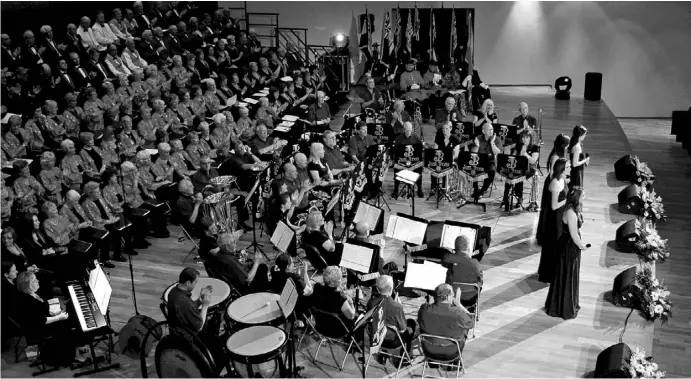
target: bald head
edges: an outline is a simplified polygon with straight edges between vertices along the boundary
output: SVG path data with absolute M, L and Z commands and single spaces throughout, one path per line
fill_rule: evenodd
M 66 194 L 66 199 L 73 202 L 77 202 L 80 198 L 80 194 L 77 191 L 73 190 L 69 190 Z
M 368 236 L 369 230 L 369 225 L 366 221 L 361 221 L 356 223 L 354 229 L 357 237 L 359 237 L 363 238 Z
M 296 153 L 294 157 L 294 161 L 295 165 L 299 168 L 306 168 L 307 164 L 307 157 L 302 153 Z

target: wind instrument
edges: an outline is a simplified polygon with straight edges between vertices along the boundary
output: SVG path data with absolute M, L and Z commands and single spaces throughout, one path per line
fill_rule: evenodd
M 420 107 L 419 105 L 416 105 L 413 122 L 413 133 L 414 135 L 418 135 L 422 142 L 424 143 L 424 137 L 422 127 L 422 116 L 421 112 Z

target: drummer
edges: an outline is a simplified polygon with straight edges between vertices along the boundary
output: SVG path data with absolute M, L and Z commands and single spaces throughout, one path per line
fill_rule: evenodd
M 360 95 L 364 102 L 361 104 L 362 108 L 370 108 L 376 111 L 380 111 L 384 106 L 384 99 L 382 95 L 375 87 L 375 80 L 372 76 L 368 76 L 366 83 L 366 88 Z

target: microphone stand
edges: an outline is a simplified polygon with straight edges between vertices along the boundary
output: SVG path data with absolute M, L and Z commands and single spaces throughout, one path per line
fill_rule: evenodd
M 256 193 L 260 196 L 262 195 L 257 190 L 259 187 L 258 183 L 261 181 L 261 175 L 257 175 L 257 181 L 254 187 L 254 192 L 247 195 L 251 198 L 247 199 L 252 205 L 252 221 L 253 231 L 252 229 L 253 237 L 253 241 L 247 248 L 248 252 L 250 248 L 254 248 L 254 252 L 256 255 L 257 250 L 260 251 L 267 261 L 271 261 L 270 260 L 262 248 L 263 245 L 257 242 L 256 233 L 256 217 L 258 201 L 253 201 L 254 194 Z
M 128 263 L 130 275 L 132 296 L 133 303 L 136 317 L 140 315 L 138 309 L 134 279 L 132 257 L 133 257 L 132 252 L 133 250 L 131 245 L 127 252 L 128 256 L 129 256 Z M 120 183 L 123 195 L 123 205 L 125 205 L 125 198 L 124 175 L 121 167 L 120 172 L 121 179 Z M 121 241 L 123 244 L 123 248 L 125 248 L 126 244 L 124 239 L 125 238 L 121 237 Z M 125 218 L 124 211 L 124 206 L 123 211 L 122 217 Z

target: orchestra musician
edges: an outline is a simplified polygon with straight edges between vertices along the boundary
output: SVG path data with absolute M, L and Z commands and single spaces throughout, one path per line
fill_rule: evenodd
M 336 145 L 336 135 L 334 131 L 329 130 L 324 132 L 323 136 L 324 146 L 324 161 L 331 169 L 333 174 L 337 176 L 342 172 L 352 171 L 355 166 L 348 163 L 340 148 Z
M 396 137 L 394 141 L 394 146 L 403 145 L 422 145 L 422 142 L 418 136 L 412 134 L 413 126 L 411 122 L 404 122 L 404 132 Z M 417 183 L 417 195 L 420 199 L 424 196 L 422 190 L 422 175 L 419 176 Z M 392 198 L 396 199 L 398 196 L 399 180 L 394 179 L 394 190 L 391 196 Z M 424 167 L 421 167 L 415 171 L 421 174 Z M 394 177 L 395 179 L 395 173 L 400 170 L 394 170 Z M 393 156 L 395 162 L 397 157 Z
M 478 127 L 479 126 L 485 123 L 496 124 L 498 123 L 498 116 L 495 110 L 495 105 L 491 99 L 486 99 L 482 104 L 481 108 L 473 113 L 476 118 L 475 123 Z
M 457 341 L 462 352 L 464 347 L 468 332 L 472 328 L 473 322 L 473 317 L 461 303 L 461 290 L 457 287 L 455 295 L 452 286 L 443 282 L 435 288 L 434 295 L 434 303 L 425 303 L 420 307 L 417 318 L 421 333 L 453 338 Z M 430 345 L 423 342 L 423 348 L 427 354 L 439 360 L 448 361 L 458 357 L 458 351 L 455 345 L 451 344 L 447 345 Z
M 381 110 L 384 106 L 385 103 L 382 95 L 375 87 L 375 80 L 372 76 L 368 76 L 366 82 L 366 86 L 365 90 L 360 93 L 360 97 L 363 99 L 363 103 L 361 105 L 362 108 L 370 108 L 376 111 Z
M 357 126 L 357 132 L 352 135 L 349 141 L 348 147 L 348 151 L 352 160 L 355 164 L 359 164 L 361 162 L 366 160 L 366 156 L 367 150 L 370 146 L 374 145 L 373 137 L 367 134 L 368 130 L 367 124 L 363 121 L 360 121 Z
M 331 120 L 331 114 L 329 105 L 325 103 L 326 94 L 322 91 L 317 91 L 316 102 L 309 106 L 308 111 L 308 120 L 310 123 L 310 129 L 311 131 L 323 133 L 325 130 L 329 129 L 329 125 Z
M 461 121 L 464 114 L 464 110 L 459 110 L 456 106 L 456 100 L 452 97 L 447 97 L 444 103 L 444 109 L 438 110 L 435 119 L 435 125 L 437 132 L 436 139 L 442 134 L 442 128 L 448 121 L 453 123 Z
M 256 127 L 256 136 L 251 139 L 248 143 L 248 147 L 249 146 L 253 155 L 260 158 L 263 161 L 273 161 L 273 154 L 269 152 L 261 155 L 260 150 L 266 148 L 274 144 L 274 138 L 269 136 L 267 126 L 262 123 L 258 123 Z
M 455 162 L 460 150 L 456 147 L 460 145 L 460 141 L 458 137 L 451 134 L 452 128 L 452 122 L 447 120 L 441 128 L 441 135 L 439 134 L 435 137 L 434 146 L 435 149 L 440 149 L 444 150 L 444 154 L 453 154 L 453 162 Z M 437 187 L 437 178 L 431 175 L 430 176 L 432 190 Z M 443 189 L 446 185 L 447 177 L 443 177 L 441 185 Z M 446 98 L 450 100 L 454 98 Z
M 306 220 L 306 228 L 302 235 L 302 244 L 310 246 L 317 250 L 317 251 L 327 264 L 336 265 L 340 263 L 341 257 L 337 252 L 333 234 L 334 225 L 332 221 L 325 222 L 323 214 L 316 210 L 309 213 Z M 340 268 L 339 275 L 340 277 Z
M 469 238 L 465 235 L 459 235 L 454 242 L 454 253 L 445 253 L 441 261 L 452 266 L 447 272 L 446 283 L 451 285 L 455 282 L 460 283 L 478 283 L 481 291 L 483 283 L 483 273 L 479 262 L 473 258 L 474 251 Z M 469 307 L 475 304 L 475 300 L 478 295 L 477 289 L 463 291 L 461 297 L 461 304 Z
M 403 133 L 403 124 L 411 120 L 409 113 L 405 109 L 405 103 L 401 100 L 396 100 L 393 104 L 392 108 L 392 112 L 388 113 L 387 114 L 386 122 L 392 125 L 394 136 L 396 136 Z
M 313 142 L 310 147 L 310 155 L 307 167 L 313 185 L 322 187 L 327 186 L 335 185 L 340 183 L 340 181 L 333 178 L 333 173 L 327 163 L 326 165 L 323 160 L 324 156 L 324 148 L 322 144 L 317 142 Z
M 242 141 L 238 140 L 233 143 L 234 152 L 222 165 L 221 170 L 224 175 L 234 175 L 237 179 L 236 183 L 241 190 L 246 192 L 250 191 L 256 180 L 256 172 L 254 169 L 261 160 L 250 151 L 250 147 L 245 145 Z
M 501 145 L 501 141 L 497 139 L 493 128 L 489 123 L 485 123 L 482 128 L 483 135 L 475 138 L 471 147 L 470 148 L 471 152 L 482 154 L 486 154 L 489 156 L 490 166 L 487 171 L 488 176 L 484 181 L 482 187 L 478 190 L 478 182 L 473 182 L 474 190 L 473 197 L 476 201 L 483 197 L 483 196 L 493 181 L 496 173 L 496 163 L 495 156 L 502 151 Z
M 536 167 L 539 157 L 539 150 L 537 146 L 533 144 L 532 134 L 529 130 L 525 130 L 521 133 L 520 138 L 521 142 L 514 147 L 511 152 L 511 155 L 521 157 L 527 157 L 529 168 L 525 176 L 525 180 L 532 178 L 536 172 Z M 514 205 L 514 209 L 520 208 L 522 203 L 524 182 L 520 181 L 514 185 L 514 195 L 518 199 Z M 505 187 L 504 195 L 502 203 L 507 211 L 509 207 L 509 199 L 510 185 L 507 183 Z
M 517 126 L 517 140 L 513 142 L 517 144 L 519 143 L 520 135 L 526 129 L 532 132 L 536 125 L 537 121 L 533 116 L 529 114 L 529 108 L 527 102 L 521 102 L 519 105 L 519 112 L 521 113 L 512 120 L 512 125 Z

